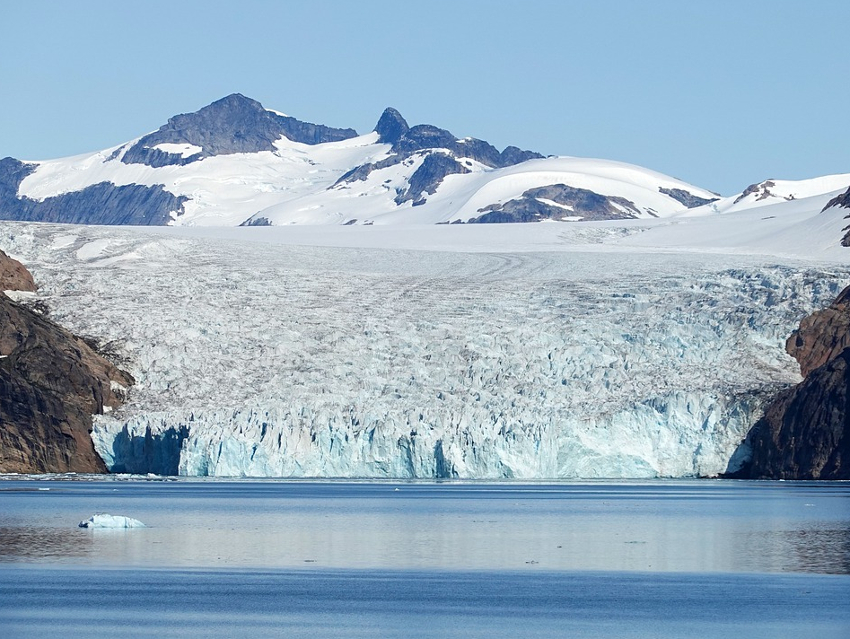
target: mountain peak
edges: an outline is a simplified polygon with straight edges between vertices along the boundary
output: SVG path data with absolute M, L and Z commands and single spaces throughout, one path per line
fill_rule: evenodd
M 374 131 L 379 134 L 379 141 L 383 143 L 394 144 L 408 131 L 410 127 L 399 111 L 392 107 L 387 107 L 384 111 L 375 127 Z
M 122 156 L 122 162 L 128 164 L 139 163 L 154 167 L 186 164 L 216 155 L 273 151 L 275 142 L 283 136 L 293 141 L 311 145 L 347 139 L 356 136 L 354 129 L 338 129 L 300 121 L 291 117 L 285 117 L 265 109 L 261 103 L 238 93 L 233 93 L 210 104 L 192 113 L 176 115 L 157 131 L 142 138 Z M 174 145 L 197 147 L 198 151 L 187 156 L 167 150 Z
M 199 112 L 207 110 L 215 110 L 227 106 L 238 106 L 244 108 L 252 108 L 256 110 L 264 110 L 261 103 L 240 93 L 233 93 L 215 101 L 199 110 Z

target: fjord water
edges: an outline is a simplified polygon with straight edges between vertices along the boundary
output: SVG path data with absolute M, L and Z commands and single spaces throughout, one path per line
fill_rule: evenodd
M 124 637 L 700 637 L 848 637 L 850 628 L 850 485 L 843 483 L 684 481 L 566 483 L 390 483 L 386 482 L 33 480 L 20 478 L 0 481 L 0 628 L 5 639 L 53 636 Z M 98 511 L 141 519 L 148 527 L 134 530 L 85 530 L 75 525 Z

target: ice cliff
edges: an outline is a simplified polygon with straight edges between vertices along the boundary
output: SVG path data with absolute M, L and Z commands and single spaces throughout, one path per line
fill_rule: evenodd
M 166 231 L 3 224 L 3 234 L 45 285 L 40 293 L 57 320 L 73 329 L 119 341 L 137 385 L 123 408 L 97 418 L 93 436 L 98 451 L 112 470 L 190 475 L 245 476 L 448 477 L 503 478 L 710 476 L 739 466 L 748 452 L 739 446 L 771 394 L 801 379 L 794 362 L 783 350 L 784 340 L 802 316 L 836 296 L 847 269 L 754 256 L 592 249 L 598 237 L 623 235 L 623 229 L 603 225 L 550 234 L 565 245 L 586 241 L 581 250 L 496 253 L 290 246 L 236 239 L 191 238 Z

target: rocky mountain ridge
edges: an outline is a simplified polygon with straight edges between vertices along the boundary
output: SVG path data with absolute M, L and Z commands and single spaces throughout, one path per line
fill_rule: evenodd
M 295 118 L 264 109 L 260 103 L 240 94 L 231 94 L 193 113 L 174 116 L 157 131 L 144 136 L 127 149 L 113 152 L 125 164 L 143 164 L 153 167 L 187 164 L 218 155 L 275 151 L 274 143 L 282 136 L 296 142 L 312 145 L 349 139 L 357 135 L 353 129 L 341 129 L 299 121 Z M 183 146 L 179 153 L 156 148 L 163 145 Z
M 117 225 L 238 225 L 321 224 L 526 222 L 662 217 L 715 200 L 714 194 L 661 174 L 618 162 L 549 157 L 511 145 L 501 150 L 475 137 L 459 137 L 450 131 L 428 124 L 410 125 L 396 109 L 386 108 L 372 132 L 359 136 L 355 130 L 315 124 L 284 115 L 242 95 L 234 93 L 196 111 L 172 117 L 156 131 L 99 153 L 42 162 L 25 162 L 12 158 L 0 159 L 0 219 Z M 572 215 L 568 206 L 529 195 L 529 190 L 560 187 L 590 192 L 583 209 Z M 625 206 L 610 206 L 616 200 Z

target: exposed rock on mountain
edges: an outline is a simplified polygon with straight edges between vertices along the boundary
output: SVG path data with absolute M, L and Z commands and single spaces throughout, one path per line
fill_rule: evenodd
M 239 94 L 232 94 L 193 113 L 178 115 L 172 118 L 156 132 L 144 136 L 123 154 L 121 161 L 128 164 L 139 163 L 154 167 L 173 165 L 183 165 L 216 155 L 239 153 L 252 153 L 275 150 L 274 144 L 282 135 L 293 141 L 312 145 L 348 139 L 357 135 L 353 129 L 339 129 L 305 122 L 267 110 L 258 102 Z M 170 151 L 181 146 L 180 152 Z
M 379 134 L 379 142 L 392 144 L 391 155 L 383 160 L 358 166 L 344 174 L 331 188 L 347 183 L 366 180 L 374 171 L 395 166 L 418 154 L 424 155 L 425 160 L 409 179 L 408 185 L 394 200 L 398 206 L 412 200 L 414 206 L 423 205 L 426 200 L 425 196 L 435 193 L 447 175 L 471 173 L 469 169 L 457 160 L 463 157 L 476 161 L 489 168 L 500 168 L 520 163 L 526 160 L 544 158 L 539 153 L 525 151 L 513 146 L 507 147 L 501 152 L 487 142 L 474 138 L 459 139 L 449 131 L 431 125 L 423 124 L 410 127 L 398 111 L 387 107 L 373 130 Z
M 374 130 L 379 134 L 379 143 L 395 144 L 408 132 L 410 127 L 406 121 L 396 109 L 388 106 L 382 114 Z
M 0 215 L 4 219 L 24 221 L 101 224 L 106 225 L 165 225 L 183 212 L 183 204 L 190 198 L 183 196 L 175 196 L 160 185 L 146 186 L 135 184 L 119 186 L 106 182 L 101 182 L 79 190 L 39 200 L 17 196 L 18 187 L 23 179 L 35 170 L 35 165 L 27 164 L 11 158 L 5 158 L 0 161 Z
M 757 422 L 747 438 L 752 451 L 752 460 L 743 475 L 753 478 L 814 479 L 850 479 L 850 341 L 850 286 L 842 292 L 831 306 L 804 319 L 798 331 L 788 339 L 787 351 L 799 361 L 805 378 L 802 383 L 781 393 L 767 409 L 763 418 Z
M 32 275 L 29 272 L 20 262 L 10 257 L 0 249 L 0 290 L 4 291 L 8 290 L 19 291 L 34 292 L 36 288 Z
M 669 196 L 678 201 L 688 208 L 693 208 L 714 202 L 719 200 L 719 197 L 709 198 L 701 198 L 683 189 L 659 187 L 659 192 Z
M 639 217 L 639 212 L 631 201 L 620 197 L 607 197 L 586 189 L 576 188 L 561 184 L 526 190 L 520 198 L 480 209 L 481 216 L 471 219 L 468 223 L 489 223 L 532 222 L 546 220 L 578 219 L 588 220 L 625 219 Z
M 432 153 L 427 156 L 421 165 L 411 176 L 408 189 L 395 198 L 395 203 L 401 204 L 412 199 L 414 207 L 425 203 L 425 195 L 433 194 L 446 176 L 452 174 L 460 174 L 469 173 L 469 169 L 465 167 L 452 157 L 441 153 Z
M 531 159 L 543 158 L 541 154 L 530 151 L 523 151 L 515 147 L 508 147 L 501 153 L 489 143 L 475 138 L 467 138 L 459 139 L 450 132 L 431 125 L 417 125 L 406 131 L 394 144 L 392 149 L 393 153 L 406 157 L 415 152 L 426 149 L 445 149 L 449 151 L 456 157 L 464 157 L 473 159 L 489 167 L 498 168 L 513 165 Z
M 837 206 L 846 208 L 850 208 L 850 187 L 847 191 L 837 196 L 828 202 L 824 208 L 824 210 L 828 209 L 832 207 Z
M 90 437 L 93 413 L 100 413 L 118 406 L 122 402 L 124 390 L 133 383 L 133 379 L 100 356 L 85 342 L 31 310 L 12 301 L 4 295 L 0 295 L 0 472 L 40 473 L 49 472 L 106 472 L 106 467 L 95 451 Z M 18 268 L 3 254 L 0 258 L 0 269 L 6 271 Z
M 754 195 L 756 201 L 764 200 L 773 197 L 777 197 L 772 190 L 776 185 L 775 180 L 767 180 L 760 183 L 753 184 L 749 186 L 738 196 L 734 202 L 736 204 L 751 195 Z M 784 196 L 784 199 L 789 200 L 794 199 L 794 196 Z
M 848 190 L 829 201 L 824 208 L 823 211 L 833 207 L 837 207 L 850 208 L 850 187 Z M 842 229 L 845 233 L 841 241 L 842 246 L 850 247 L 850 224 Z M 844 219 L 850 219 L 850 214 L 847 214 Z
M 837 357 L 850 345 L 850 287 L 844 289 L 828 308 L 818 311 L 803 319 L 798 330 L 788 338 L 785 350 L 799 362 L 802 376 L 808 377 L 811 372 Z

